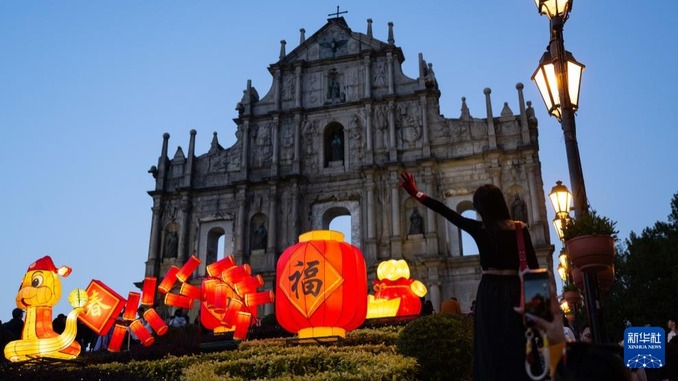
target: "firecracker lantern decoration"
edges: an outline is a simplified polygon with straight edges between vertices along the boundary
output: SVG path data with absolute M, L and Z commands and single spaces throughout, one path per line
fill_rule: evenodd
M 181 269 L 173 266 L 158 287 L 160 293 L 165 293 L 165 304 L 186 309 L 191 309 L 195 300 L 200 301 L 200 321 L 203 326 L 217 334 L 233 332 L 233 339 L 242 340 L 246 339 L 249 328 L 258 315 L 257 310 L 259 306 L 274 302 L 274 295 L 272 291 L 256 291 L 265 284 L 262 275 L 251 275 L 251 268 L 248 264 L 236 265 L 234 258 L 229 256 L 206 266 L 206 275 L 203 280 L 200 287 L 187 283 L 188 279 L 200 263 L 198 257 L 192 256 Z M 173 294 L 169 292 L 174 286 L 177 280 L 181 283 L 178 294 Z
M 345 333 L 358 327 L 364 322 L 367 311 L 367 299 L 366 295 L 367 283 L 366 264 L 361 251 L 356 247 L 343 241 L 344 235 L 339 232 L 328 230 L 318 230 L 302 234 L 299 238 L 299 242 L 284 251 L 278 261 L 276 275 L 276 317 L 280 325 L 289 332 L 297 333 L 299 338 L 324 337 L 334 336 L 345 337 Z
M 52 324 L 52 310 L 59 300 L 62 293 L 60 277 L 67 277 L 71 271 L 70 267 L 64 266 L 57 268 L 49 256 L 45 256 L 30 265 L 24 276 L 15 300 L 17 307 L 26 311 L 26 316 L 21 338 L 10 342 L 4 347 L 4 356 L 13 363 L 42 358 L 49 358 L 63 360 L 73 359 L 79 355 L 81 348 L 79 344 L 75 339 L 77 331 L 77 317 L 84 312 L 87 299 L 85 290 L 76 289 L 70 293 L 68 299 L 74 309 L 68 313 L 64 331 L 60 334 L 53 331 Z
M 408 264 L 403 260 L 390 260 L 379 263 L 377 270 L 377 278 L 380 280 L 375 280 L 373 287 L 375 294 L 368 296 L 368 307 L 367 318 L 395 317 L 419 315 L 422 307 L 420 298 L 426 295 L 427 290 L 424 284 L 418 280 L 410 279 L 410 273 Z

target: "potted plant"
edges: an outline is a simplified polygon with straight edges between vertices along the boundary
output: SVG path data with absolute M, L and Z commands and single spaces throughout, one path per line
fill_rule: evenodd
M 578 303 L 581 299 L 579 288 L 573 283 L 566 283 L 563 287 L 563 297 L 570 305 L 574 305 Z
M 579 216 L 575 219 L 568 220 L 563 227 L 563 238 L 568 252 L 568 256 L 574 266 L 585 272 L 597 272 L 611 268 L 613 266 L 615 250 L 614 245 L 618 231 L 616 229 L 616 222 L 597 214 L 596 210 L 591 210 L 589 213 Z

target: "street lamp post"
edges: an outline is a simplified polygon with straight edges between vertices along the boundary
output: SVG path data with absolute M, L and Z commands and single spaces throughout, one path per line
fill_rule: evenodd
M 538 87 L 549 114 L 556 117 L 560 121 L 564 135 L 570 180 L 573 193 L 575 218 L 588 213 L 588 204 L 576 133 L 574 113 L 578 107 L 581 76 L 585 66 L 575 60 L 571 53 L 566 51 L 564 47 L 563 28 L 571 10 L 574 0 L 535 0 L 539 13 L 547 15 L 550 21 L 550 40 L 548 50 L 541 58 L 539 65 L 532 78 Z M 584 272 L 584 283 L 588 316 L 594 342 L 601 343 L 604 335 L 600 316 L 600 302 L 597 294 L 597 274 Z

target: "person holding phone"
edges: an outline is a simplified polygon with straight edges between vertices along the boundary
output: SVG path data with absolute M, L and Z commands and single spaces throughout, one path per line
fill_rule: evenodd
M 476 190 L 473 196 L 473 204 L 476 211 L 481 215 L 482 221 L 465 218 L 439 201 L 426 195 L 417 188 L 414 176 L 406 171 L 402 171 L 399 185 L 411 196 L 428 208 L 439 214 L 458 227 L 472 236 L 479 250 L 480 263 L 482 270 L 482 277 L 477 291 L 474 318 L 474 345 L 473 368 L 475 381 L 510 380 L 529 380 L 525 367 L 525 329 L 522 318 L 513 308 L 521 304 L 521 285 L 519 275 L 520 261 L 516 230 L 517 223 L 512 220 L 503 194 L 499 188 L 490 184 L 483 185 Z M 521 223 L 527 264 L 531 270 L 539 267 L 528 229 Z

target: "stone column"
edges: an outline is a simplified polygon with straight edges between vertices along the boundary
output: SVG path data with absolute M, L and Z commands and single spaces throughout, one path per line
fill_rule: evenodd
M 280 120 L 276 115 L 273 119 L 272 132 L 271 130 L 272 151 L 271 175 L 276 176 L 278 172 L 279 154 L 280 149 L 279 147 L 280 143 L 279 134 L 279 127 Z
M 367 157 L 366 162 L 370 165 L 373 161 L 373 137 L 372 114 L 372 104 L 366 104 L 364 109 L 366 118 L 365 123 L 366 148 Z
M 290 243 L 296 243 L 300 234 L 298 223 L 299 219 L 299 190 L 298 185 L 296 179 L 291 179 L 291 187 L 292 187 L 290 200 L 291 204 L 291 212 L 290 237 L 288 237 Z
M 537 194 L 537 190 L 535 174 L 536 165 L 529 159 L 528 160 L 525 167 L 527 173 L 529 193 L 529 197 L 531 213 L 527 213 L 531 216 L 531 221 L 526 221 L 531 225 L 537 222 L 540 222 L 539 205 L 539 198 Z
M 267 239 L 268 239 L 266 252 L 267 256 L 275 253 L 276 249 L 277 237 L 277 188 L 275 183 L 270 183 L 269 205 L 268 226 L 268 232 Z
M 273 74 L 274 78 L 273 88 L 274 94 L 274 100 L 275 110 L 280 111 L 281 107 L 281 79 L 282 81 L 281 74 L 278 68 Z
M 148 259 L 146 263 L 146 267 L 145 276 L 159 276 L 159 269 L 161 260 L 160 253 L 160 241 L 162 226 L 161 227 L 162 209 L 163 205 L 161 196 L 154 196 L 154 203 L 152 209 L 152 218 L 150 239 L 149 246 Z
M 189 233 L 190 235 L 190 215 L 192 208 L 192 204 L 190 199 L 187 195 L 183 195 L 181 201 L 180 205 L 182 213 L 181 218 L 181 233 L 179 239 L 179 258 L 181 263 L 185 263 L 191 255 L 190 250 L 189 244 L 190 240 Z
M 302 95 L 301 89 L 302 77 L 302 68 L 300 64 L 298 64 L 295 68 L 295 107 L 297 108 L 301 107 L 302 101 L 301 97 Z
M 301 117 L 298 113 L 294 119 L 294 142 L 293 173 L 299 173 L 300 167 L 300 147 L 301 125 L 302 122 Z
M 244 253 L 244 249 L 243 247 L 247 237 L 246 230 L 247 223 L 246 218 L 246 188 L 243 186 L 239 186 L 236 192 L 235 198 L 238 205 L 237 214 L 236 218 L 237 218 L 234 241 L 235 245 L 235 249 L 234 258 L 239 265 L 243 264 Z
M 389 158 L 392 162 L 397 160 L 396 137 L 395 114 L 395 105 L 393 101 L 389 101 L 388 105 L 389 143 Z
M 185 187 L 190 187 L 192 184 L 192 175 L 195 147 L 195 138 L 197 133 L 195 129 L 190 130 L 190 137 L 188 153 L 187 161 L 186 166 L 184 173 L 184 178 L 183 183 Z
M 524 100 L 523 90 L 524 86 L 521 82 L 516 84 L 516 89 L 518 90 L 520 113 L 520 119 L 521 129 L 522 141 L 524 145 L 528 145 L 530 142 L 530 135 L 527 116 L 526 111 Z
M 366 55 L 363 59 L 364 73 L 365 74 L 364 79 L 364 98 L 371 98 L 371 89 L 372 85 L 371 74 L 371 59 L 370 55 Z
M 422 135 L 423 145 L 423 151 L 422 153 L 424 157 L 430 157 L 430 150 L 429 131 L 427 107 L 427 99 L 425 95 L 420 98 L 420 104 L 422 123 L 422 127 L 423 131 Z
M 391 52 L 388 52 L 386 58 L 387 65 L 388 81 L 388 93 L 389 95 L 394 94 L 394 81 L 393 60 L 393 56 Z
M 250 142 L 249 135 L 250 125 L 249 120 L 244 120 L 242 127 L 242 141 L 241 164 L 241 172 L 244 178 L 248 177 L 249 150 Z
M 391 223 L 392 227 L 391 246 L 392 257 L 396 259 L 402 258 L 401 245 L 400 239 L 401 235 L 400 200 L 399 193 L 399 189 L 396 185 L 391 188 L 391 205 L 392 219 Z M 397 169 L 392 169 L 390 172 L 390 184 L 397 184 L 399 177 Z
M 486 100 L 487 118 L 487 129 L 488 133 L 489 149 L 493 150 L 497 148 L 496 137 L 492 112 L 491 100 L 490 96 L 491 90 L 490 88 L 485 88 L 484 92 Z
M 442 300 L 441 301 L 440 281 L 429 282 L 428 289 L 429 297 L 431 301 L 436 312 L 440 312 L 440 308 Z

